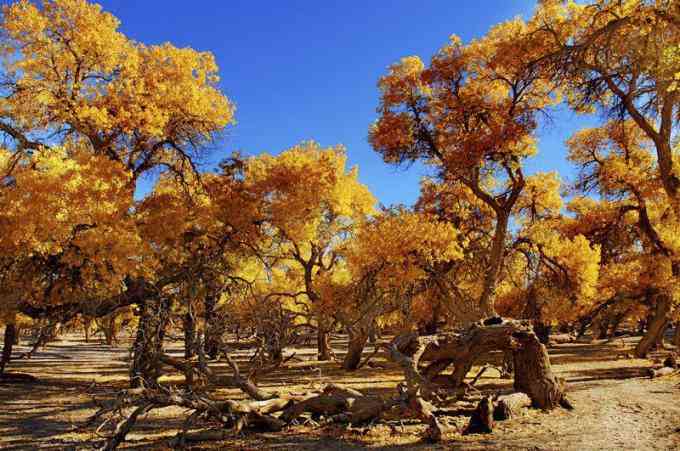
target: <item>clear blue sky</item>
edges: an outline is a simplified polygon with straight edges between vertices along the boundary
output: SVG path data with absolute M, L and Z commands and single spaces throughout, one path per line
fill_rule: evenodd
M 385 165 L 367 142 L 367 128 L 375 120 L 378 97 L 376 82 L 390 64 L 407 55 L 419 55 L 425 62 L 454 32 L 466 41 L 483 35 L 492 25 L 519 15 L 526 17 L 533 11 L 535 0 L 426 0 L 417 2 L 401 0 L 286 1 L 148 0 L 99 0 L 103 7 L 121 20 L 121 30 L 133 39 L 149 44 L 165 42 L 214 52 L 220 68 L 222 89 L 237 106 L 237 124 L 229 129 L 225 140 L 210 159 L 215 163 L 236 149 L 250 155 L 265 152 L 276 153 L 304 140 L 313 139 L 323 145 L 343 144 L 347 147 L 350 163 L 359 165 L 361 178 L 383 204 L 403 203 L 410 204 L 418 197 L 418 181 L 425 172 L 422 167 L 398 168 Z M 568 176 L 571 167 L 564 161 L 564 140 L 583 120 L 568 112 L 557 114 L 552 125 L 541 133 L 540 155 L 529 163 L 529 172 L 555 169 Z

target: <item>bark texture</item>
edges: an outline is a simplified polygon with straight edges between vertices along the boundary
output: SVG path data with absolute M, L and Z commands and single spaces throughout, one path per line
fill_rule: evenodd
M 140 314 L 139 323 L 133 349 L 133 359 L 130 371 L 130 380 L 132 388 L 143 387 L 151 388 L 157 386 L 157 380 L 160 375 L 161 364 L 160 360 L 163 350 L 163 344 L 166 328 L 168 323 L 170 306 L 168 300 L 149 299 L 140 306 Z
M 346 370 L 355 370 L 360 366 L 362 355 L 368 341 L 368 333 L 362 330 L 356 331 L 350 329 L 349 336 L 348 350 L 343 361 L 343 368 Z
M 528 394 L 534 407 L 547 410 L 560 406 L 571 407 L 564 393 L 564 383 L 558 380 L 552 371 L 547 351 L 534 332 L 530 322 L 493 318 L 481 323 L 477 323 L 464 333 L 440 336 L 427 347 L 420 360 L 431 362 L 425 373 L 430 380 L 437 371 L 443 371 L 450 363 L 455 366 L 450 380 L 453 387 L 463 386 L 465 376 L 477 360 L 492 351 L 511 351 L 513 356 L 515 389 Z
M 210 358 L 215 359 L 218 355 L 220 350 L 223 346 L 222 337 L 224 330 L 224 322 L 221 322 L 216 310 L 217 296 L 211 293 L 206 296 L 204 303 L 205 338 L 204 348 L 206 353 Z
M 665 295 L 661 295 L 656 298 L 656 302 L 653 316 L 648 323 L 647 331 L 638 344 L 636 348 L 635 353 L 638 358 L 645 358 L 654 345 L 661 339 L 663 339 L 662 335 L 668 325 L 669 317 L 672 307 L 672 301 L 670 297 Z
M 319 324 L 317 332 L 317 359 L 320 361 L 327 361 L 333 359 L 333 354 L 330 345 L 330 333 L 329 328 L 323 321 L 319 321 Z

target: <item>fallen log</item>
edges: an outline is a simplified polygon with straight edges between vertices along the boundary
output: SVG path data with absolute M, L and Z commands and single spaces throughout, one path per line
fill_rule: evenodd
M 670 375 L 675 374 L 678 370 L 674 369 L 676 368 L 668 367 L 665 366 L 657 369 L 651 369 L 649 370 L 649 374 L 650 378 L 656 378 Z
M 571 334 L 554 334 L 550 336 L 549 343 L 550 345 L 563 344 L 572 343 L 576 341 L 576 336 L 575 336 Z

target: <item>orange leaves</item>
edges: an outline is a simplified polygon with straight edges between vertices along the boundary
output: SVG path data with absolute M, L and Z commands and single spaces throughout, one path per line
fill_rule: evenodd
M 495 27 L 484 37 L 464 46 L 456 36 L 433 56 L 428 68 L 416 57 L 405 58 L 380 79 L 379 86 L 382 94 L 378 120 L 370 129 L 369 138 L 373 147 L 389 163 L 421 160 L 438 168 L 443 180 L 463 182 L 482 200 L 495 210 L 501 210 L 500 204 L 511 203 L 501 208 L 510 211 L 516 195 L 502 199 L 504 192 L 520 192 L 523 186 L 521 161 L 537 152 L 533 132 L 537 125 L 535 114 L 558 101 L 553 84 L 526 64 L 541 51 L 531 38 L 532 26 L 517 19 Z M 489 191 L 484 185 L 484 178 L 497 178 L 506 180 Z
M 0 239 L 5 252 L 17 246 L 29 246 L 24 251 L 31 252 L 51 249 L 54 245 L 60 247 L 72 232 L 72 228 L 78 224 L 92 224 L 114 222 L 124 214 L 131 202 L 129 174 L 121 165 L 104 158 L 90 155 L 81 148 L 70 149 L 58 148 L 50 152 L 39 153 L 33 158 L 22 160 L 12 172 L 10 186 L 3 189 L 2 200 L 6 230 Z M 8 152 L 4 151 L 3 172 L 7 173 Z
M 351 237 L 335 250 L 342 256 L 341 267 L 332 277 L 324 276 L 321 280 L 324 297 L 331 300 L 332 307 L 347 317 L 354 317 L 361 322 L 364 314 L 373 315 L 381 321 L 394 322 L 405 314 L 412 319 L 413 308 L 429 311 L 436 293 L 428 288 L 428 282 L 438 266 L 448 264 L 463 259 L 463 252 L 460 243 L 466 241 L 451 224 L 440 221 L 431 214 L 418 213 L 403 209 L 395 209 L 382 212 L 370 220 L 357 224 Z
M 411 119 L 407 113 L 395 113 L 387 110 L 371 127 L 369 134 L 369 141 L 374 148 L 382 149 L 383 160 L 389 163 L 399 163 L 405 160 L 416 160 L 419 156 L 416 149 L 412 150 L 416 144 L 413 126 Z
M 389 69 L 388 74 L 379 79 L 378 86 L 383 95 L 382 102 L 383 108 L 386 112 L 394 105 L 414 103 L 420 97 L 427 94 L 427 85 L 422 81 L 423 73 L 425 66 L 419 57 L 415 56 L 403 57 L 400 62 L 392 65 Z

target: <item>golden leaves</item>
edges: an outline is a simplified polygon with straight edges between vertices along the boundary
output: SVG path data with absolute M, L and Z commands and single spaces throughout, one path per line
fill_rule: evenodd
M 263 155 L 248 160 L 244 175 L 247 187 L 266 200 L 265 215 L 267 221 L 281 237 L 300 245 L 307 241 L 328 243 L 334 236 L 352 227 L 354 223 L 362 221 L 367 215 L 373 212 L 376 201 L 366 186 L 359 182 L 357 170 L 346 170 L 346 156 L 343 147 L 323 148 L 313 142 L 306 142 L 282 152 L 278 156 Z
M 25 0 L 5 7 L 2 25 L 7 34 L 0 46 L 8 79 L 8 89 L 14 94 L 4 99 L 3 110 L 16 123 L 39 134 L 46 134 L 53 127 L 66 127 L 89 140 L 94 152 L 105 153 L 126 163 L 131 170 L 141 166 L 144 170 L 160 164 L 179 166 L 177 161 L 186 159 L 186 147 L 195 148 L 211 140 L 214 134 L 233 122 L 234 106 L 218 89 L 218 69 L 213 54 L 186 48 L 181 49 L 168 44 L 149 46 L 132 41 L 118 31 L 119 22 L 116 18 L 85 0 L 45 0 L 39 8 Z
M 14 266 L 4 273 L 5 283 L 25 292 L 26 300 L 35 295 L 38 301 L 60 301 L 77 296 L 97 296 L 121 290 L 123 278 L 141 273 L 138 261 L 144 254 L 144 246 L 137 234 L 135 225 L 127 213 L 132 204 L 132 195 L 130 173 L 120 164 L 102 156 L 93 155 L 83 146 L 74 144 L 68 147 L 57 147 L 20 160 L 8 178 L 0 196 L 3 214 L 0 224 L 0 251 L 3 257 L 14 261 Z M 2 172 L 7 173 L 10 153 L 3 149 Z

